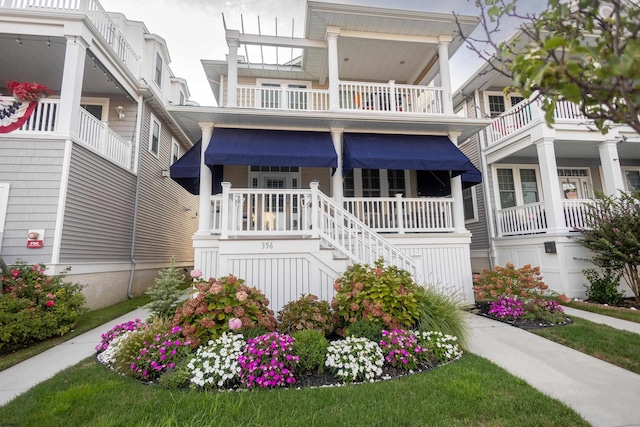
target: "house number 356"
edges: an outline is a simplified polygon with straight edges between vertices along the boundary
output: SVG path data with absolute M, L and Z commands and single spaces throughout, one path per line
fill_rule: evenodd
M 268 241 L 264 242 L 261 242 L 261 249 L 264 250 L 272 250 L 274 246 L 273 243 L 274 242 Z

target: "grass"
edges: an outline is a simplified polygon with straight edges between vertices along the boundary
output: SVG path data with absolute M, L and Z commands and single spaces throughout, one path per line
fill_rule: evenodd
M 149 386 L 113 373 L 89 358 L 26 392 L 0 409 L 0 419 L 5 425 L 108 426 L 125 425 L 148 426 L 345 426 L 360 425 L 383 426 L 414 426 L 427 424 L 431 426 L 589 426 L 586 422 L 567 406 L 539 392 L 485 359 L 468 353 L 460 360 L 430 372 L 407 376 L 400 379 L 342 387 L 294 390 L 290 389 L 263 391 L 209 393 L 166 389 L 158 386 Z
M 576 317 L 571 317 L 574 323 L 570 325 L 535 330 L 529 331 L 545 338 L 608 362 L 633 372 L 640 374 L 640 339 L 640 335 L 631 332 L 619 330 L 605 325 L 595 323 Z
M 572 308 L 573 308 L 591 312 L 608 316 L 637 323 L 640 323 L 640 311 L 622 310 L 617 310 L 615 309 L 588 305 L 572 302 L 567 303 L 562 304 Z
M 55 337 L 36 343 L 24 348 L 5 354 L 0 355 L 0 371 L 4 370 L 16 364 L 56 346 L 81 334 L 119 317 L 149 302 L 149 297 L 145 295 L 135 298 L 126 300 L 126 301 L 104 308 L 90 311 L 80 316 L 74 329 L 70 332 L 62 336 Z

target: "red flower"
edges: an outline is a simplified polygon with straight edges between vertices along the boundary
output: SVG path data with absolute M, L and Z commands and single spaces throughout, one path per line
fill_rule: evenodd
M 51 307 L 55 305 L 55 302 L 52 300 L 48 300 L 50 301 L 47 301 L 46 305 L 47 307 Z
M 53 93 L 50 89 L 43 85 L 34 82 L 32 83 L 22 83 L 10 80 L 7 85 L 7 89 L 13 93 L 18 99 L 25 102 L 29 102 L 36 101 L 42 97 L 45 97 Z

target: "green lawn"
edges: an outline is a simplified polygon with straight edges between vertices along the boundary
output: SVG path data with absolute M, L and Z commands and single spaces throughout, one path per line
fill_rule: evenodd
M 633 372 L 640 374 L 640 335 L 631 332 L 619 330 L 608 326 L 591 322 L 575 316 L 571 317 L 574 323 L 566 326 L 541 329 L 529 331 L 545 338 L 616 365 Z
M 75 327 L 72 331 L 63 336 L 55 337 L 9 353 L 0 355 L 0 371 L 4 370 L 12 366 L 62 343 L 119 317 L 149 302 L 149 297 L 145 295 L 136 298 L 130 299 L 108 307 L 87 312 L 79 318 Z
M 111 426 L 344 426 L 527 426 L 588 426 L 586 422 L 565 405 L 544 395 L 485 359 L 467 353 L 462 359 L 433 371 L 409 376 L 395 380 L 333 388 L 208 393 L 165 389 L 159 386 L 148 386 L 111 372 L 90 358 L 28 391 L 0 409 L 1 425 Z

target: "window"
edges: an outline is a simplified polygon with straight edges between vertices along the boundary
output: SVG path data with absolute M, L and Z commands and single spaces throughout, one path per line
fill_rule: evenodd
M 149 151 L 157 157 L 159 157 L 160 134 L 161 126 L 159 121 L 153 116 L 151 116 L 151 124 L 149 144 Z
M 477 221 L 478 219 L 476 200 L 476 192 L 475 187 L 470 187 L 463 190 L 462 194 L 463 198 L 463 204 L 465 221 L 470 222 Z
M 161 57 L 159 53 L 156 53 L 156 59 L 155 70 L 154 81 L 161 89 L 162 83 L 162 74 L 163 62 Z
M 374 169 L 362 169 L 362 193 L 363 197 L 381 197 L 380 184 L 380 170 Z
M 343 184 L 343 196 L 346 197 L 355 197 L 355 182 L 354 177 L 355 169 L 351 169 L 345 177 L 344 175 Z
M 80 104 L 81 107 L 98 120 L 107 122 L 109 119 L 109 98 L 86 97 L 82 97 Z
M 640 169 L 628 169 L 624 171 L 624 174 L 627 188 L 626 189 L 631 192 L 636 191 L 640 191 Z
M 172 146 L 171 159 L 170 164 L 173 165 L 180 157 L 180 146 L 176 140 L 172 138 Z
M 537 172 L 535 168 L 525 167 L 512 167 L 508 168 L 496 168 L 497 185 L 501 209 L 538 202 L 540 200 L 539 195 L 539 184 L 537 178 Z
M 181 90 L 179 93 L 179 105 L 184 105 L 185 101 L 185 96 L 183 92 Z
M 260 92 L 260 95 L 257 100 L 257 106 L 261 108 L 272 109 L 284 109 L 305 110 L 309 108 L 306 89 L 311 87 L 311 82 L 306 82 L 262 80 L 258 80 L 257 85 L 263 88 Z
M 485 104 L 487 113 L 493 118 L 497 117 L 514 106 L 525 100 L 522 96 L 514 94 L 505 96 L 502 92 L 485 92 Z
M 408 193 L 410 176 L 409 171 L 401 170 L 371 169 L 363 169 L 357 168 L 351 170 L 344 176 L 343 183 L 343 193 L 344 197 L 392 197 L 398 194 L 403 194 L 405 197 Z
M 405 170 L 387 170 L 388 184 L 388 189 L 389 197 L 393 197 L 397 194 L 401 194 L 406 195 L 405 174 Z

